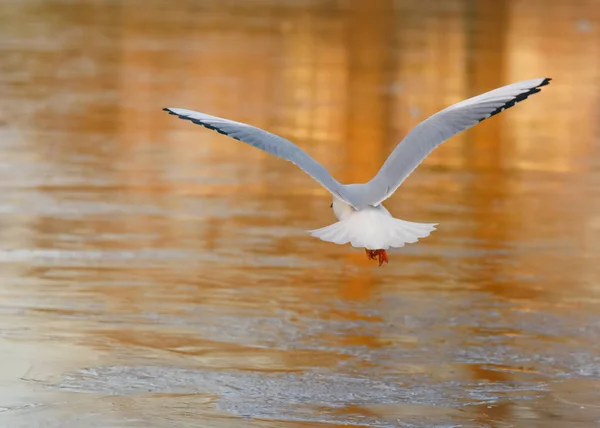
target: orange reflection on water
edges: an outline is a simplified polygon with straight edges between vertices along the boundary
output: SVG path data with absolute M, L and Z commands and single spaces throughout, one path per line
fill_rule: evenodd
M 28 0 L 7 2 L 0 17 L 2 40 L 0 119 L 3 182 L 0 315 L 6 328 L 0 330 L 7 356 L 2 423 L 34 425 L 49 418 L 64 426 L 79 426 L 86 417 L 109 427 L 128 419 L 135 426 L 235 426 L 250 417 L 256 426 L 296 427 L 358 423 L 368 426 L 404 424 L 517 424 L 524 420 L 592 423 L 600 418 L 596 408 L 576 405 L 597 401 L 598 309 L 598 139 L 600 8 L 594 0 L 397 1 L 245 2 L 180 1 L 174 6 L 158 0 L 120 2 L 61 2 Z M 164 107 L 189 108 L 242 121 L 276 132 L 299 144 L 343 182 L 364 182 L 372 177 L 401 138 L 418 123 L 447 105 L 511 82 L 545 76 L 555 79 L 542 93 L 456 137 L 433 152 L 386 205 L 400 219 L 440 223 L 439 230 L 421 242 L 391 254 L 390 264 L 377 269 L 360 250 L 315 241 L 303 231 L 333 223 L 329 194 L 292 165 L 160 111 Z M 43 403 L 43 410 L 31 410 L 32 403 Z

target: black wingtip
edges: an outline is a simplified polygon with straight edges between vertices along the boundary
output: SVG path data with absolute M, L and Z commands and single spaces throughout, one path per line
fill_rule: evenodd
M 167 108 L 163 108 L 163 111 L 167 111 L 170 115 L 174 115 L 183 120 L 191 121 L 192 123 L 200 125 L 208 129 L 215 131 L 219 133 L 230 137 L 239 141 L 243 141 L 237 137 L 229 135 L 226 131 L 212 124 L 203 121 L 196 118 L 175 113 L 171 109 Z
M 540 88 L 549 84 L 552 78 L 544 78 L 541 83 L 525 92 L 521 93 L 492 112 L 487 116 L 483 118 L 478 122 L 480 122 L 490 117 L 494 116 L 507 109 L 512 107 L 518 103 L 526 99 L 530 96 L 534 94 L 538 93 L 542 90 Z
M 178 115 L 168 108 L 163 108 L 162 110 L 167 112 L 171 115 L 176 115 L 174 116 L 182 117 Z

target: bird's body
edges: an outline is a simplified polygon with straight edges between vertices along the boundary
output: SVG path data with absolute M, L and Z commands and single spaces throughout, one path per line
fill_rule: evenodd
M 358 210 L 338 198 L 334 197 L 332 207 L 335 215 L 339 221 L 327 227 L 311 231 L 312 235 L 326 241 L 342 244 L 350 242 L 352 246 L 372 250 L 382 249 L 386 250 L 392 247 L 401 247 L 405 243 L 414 243 L 420 238 L 428 236 L 435 228 L 436 224 L 418 223 L 410 222 L 394 218 L 382 204 L 375 206 L 368 206 Z
M 310 231 L 311 235 L 322 240 L 338 244 L 350 243 L 353 247 L 365 248 L 370 259 L 374 259 L 375 254 L 379 257 L 380 264 L 387 259 L 386 250 L 392 247 L 401 247 L 407 243 L 414 243 L 420 238 L 428 236 L 435 228 L 436 224 L 416 223 L 394 218 L 382 204 L 375 206 L 369 206 L 357 210 L 339 198 L 334 196 L 332 206 L 335 215 L 339 221 L 323 228 Z M 375 250 L 377 254 L 368 253 Z
M 317 162 L 297 146 L 283 138 L 253 126 L 185 109 L 165 108 L 170 113 L 251 145 L 295 164 L 327 189 L 333 196 L 332 209 L 339 221 L 329 226 L 311 231 L 312 236 L 338 244 L 350 243 L 354 247 L 364 248 L 370 260 L 379 259 L 379 265 L 388 260 L 386 250 L 392 247 L 401 247 L 429 235 L 437 224 L 415 223 L 394 218 L 381 203 L 390 196 L 433 149 L 452 136 L 475 125 L 488 117 L 495 115 L 540 91 L 540 87 L 548 85 L 550 78 L 529 80 L 502 87 L 453 105 L 439 112 L 417 125 L 393 151 L 375 177 L 365 184 L 340 184 Z

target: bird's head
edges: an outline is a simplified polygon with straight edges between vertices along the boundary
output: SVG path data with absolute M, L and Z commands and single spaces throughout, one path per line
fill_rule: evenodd
M 334 196 L 331 205 L 332 210 L 333 209 L 334 213 L 338 219 L 338 220 L 342 220 L 355 211 L 353 207 L 341 199 Z

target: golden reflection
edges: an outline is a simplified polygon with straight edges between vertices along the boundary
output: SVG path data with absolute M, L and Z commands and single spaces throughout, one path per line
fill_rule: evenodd
M 388 153 L 400 139 L 416 125 L 438 111 L 471 95 L 468 80 L 467 62 L 469 55 L 467 8 L 469 2 L 462 0 L 451 0 L 437 3 L 438 7 L 427 6 L 426 1 L 422 7 L 414 0 L 399 1 L 398 21 L 393 36 L 397 41 L 394 54 L 395 58 L 391 71 L 393 75 L 393 92 L 395 96 L 393 115 L 388 119 L 396 138 L 389 148 Z M 441 164 L 459 167 L 465 164 L 464 152 L 465 144 L 468 134 L 462 134 L 453 138 L 451 144 L 444 145 L 436 150 L 426 159 L 425 164 L 434 165 Z
M 552 74 L 555 84 L 553 97 L 546 97 L 544 103 L 531 103 L 525 111 L 507 118 L 507 128 L 511 133 L 508 139 L 514 146 L 512 157 L 520 169 L 538 169 L 554 171 L 568 171 L 579 170 L 582 165 L 578 160 L 589 155 L 596 132 L 593 124 L 597 115 L 600 63 L 600 9 L 595 1 L 581 0 L 568 4 L 558 1 L 542 3 L 519 0 L 511 2 L 510 9 L 511 30 L 507 34 L 507 76 L 508 80 L 524 75 Z
M 596 0 L 393 1 L 247 2 L 180 1 L 174 8 L 161 1 L 92 2 L 9 1 L 0 15 L 2 43 L 0 117 L 3 157 L 0 173 L 6 194 L 2 204 L 3 318 L 16 329 L 1 332 L 5 341 L 22 340 L 10 358 L 31 361 L 42 378 L 41 357 L 50 347 L 54 379 L 81 367 L 157 364 L 223 370 L 359 375 L 376 379 L 420 374 L 435 392 L 442 382 L 512 385 L 530 374 L 551 381 L 551 373 L 567 369 L 533 361 L 530 367 L 514 367 L 509 359 L 493 370 L 455 358 L 477 339 L 506 342 L 525 355 L 536 328 L 510 324 L 517 314 L 544 315 L 568 325 L 577 316 L 591 320 L 598 311 L 598 161 L 598 107 L 600 103 L 600 6 Z M 303 231 L 333 223 L 329 194 L 295 167 L 228 138 L 164 114 L 162 107 L 184 107 L 253 124 L 295 141 L 343 182 L 369 181 L 398 142 L 416 124 L 450 104 L 514 81 L 547 76 L 555 79 L 546 92 L 454 138 L 434 152 L 386 205 L 409 220 L 441 222 L 439 230 L 423 241 L 390 255 L 390 264 L 376 269 L 360 250 L 313 240 Z M 518 417 L 546 419 L 546 397 L 523 406 L 520 397 L 489 409 L 470 404 L 464 413 L 446 402 L 359 405 L 337 402 L 329 423 L 350 415 L 389 420 L 421 416 L 498 422 L 499 426 Z M 544 334 L 584 355 L 595 345 L 550 329 Z M 302 422 L 264 420 L 255 426 L 304 426 Z M 103 415 L 113 415 L 114 409 L 85 404 Z M 115 402 L 136 407 L 115 390 Z M 205 403 L 204 415 L 214 412 L 213 402 Z M 552 358 L 555 348 L 535 350 Z M 491 329 L 494 322 L 511 327 Z
M 347 133 L 347 156 L 344 160 L 348 171 L 345 175 L 348 182 L 357 183 L 369 181 L 380 167 L 387 156 L 386 150 L 389 136 L 390 110 L 390 101 L 388 93 L 392 77 L 389 71 L 393 66 L 393 30 L 395 18 L 392 0 L 380 0 L 369 2 L 354 0 L 348 16 L 346 26 L 346 42 L 348 57 L 347 115 L 346 119 Z
M 466 18 L 471 31 L 467 35 L 468 45 L 471 52 L 477 52 L 477 55 L 468 55 L 466 59 L 466 70 L 468 78 L 468 94 L 474 96 L 487 91 L 491 88 L 496 88 L 506 84 L 506 35 L 510 21 L 508 15 L 509 0 L 499 0 L 497 1 L 480 1 L 472 2 L 468 7 Z M 469 163 L 477 168 L 496 169 L 505 167 L 505 157 L 504 132 L 505 124 L 502 120 L 489 120 L 472 129 L 471 136 L 465 151 Z

